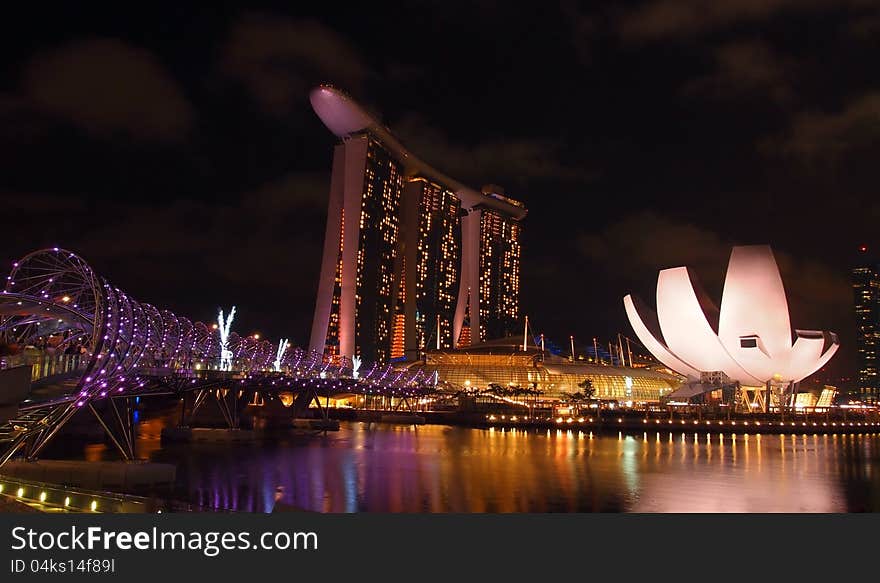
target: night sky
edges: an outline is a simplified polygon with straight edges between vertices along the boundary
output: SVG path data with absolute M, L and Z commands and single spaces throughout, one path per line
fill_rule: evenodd
M 686 264 L 695 268 L 717 303 L 731 244 L 771 243 L 789 293 L 793 327 L 839 331 L 843 346 L 827 372 L 850 376 L 855 364 L 850 267 L 860 243 L 879 248 L 877 183 L 880 146 L 880 4 L 861 0 L 657 0 L 600 4 L 537 2 L 514 8 L 507 2 L 410 2 L 399 3 L 252 3 L 247 9 L 218 1 L 199 8 L 157 2 L 142 5 L 37 7 L 30 14 L 5 6 L 0 58 L 0 259 L 5 265 L 33 249 L 58 245 L 80 253 L 98 272 L 141 300 L 210 322 L 219 306 L 238 305 L 237 331 L 307 341 L 316 291 L 334 138 L 308 105 L 308 90 L 325 81 L 347 91 L 381 118 L 411 151 L 443 172 L 474 186 L 497 182 L 530 209 L 524 224 L 522 308 L 538 330 L 565 346 L 570 333 L 582 342 L 630 331 L 620 299 L 631 290 L 652 301 L 657 269 Z

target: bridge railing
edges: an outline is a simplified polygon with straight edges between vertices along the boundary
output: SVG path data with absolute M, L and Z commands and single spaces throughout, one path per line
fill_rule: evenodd
M 67 354 L 60 350 L 55 352 L 33 348 L 26 348 L 22 353 L 0 357 L 0 368 L 8 368 L 25 365 L 31 367 L 31 381 L 37 381 L 49 377 L 84 370 L 89 361 L 89 355 Z
M 279 372 L 272 367 L 257 370 L 249 367 L 246 362 L 235 362 L 232 370 L 222 370 L 218 359 L 197 359 L 185 363 L 175 360 L 146 358 L 131 372 L 154 377 L 173 376 L 191 378 L 221 375 L 233 378 L 243 378 L 247 376 L 262 375 L 305 379 L 310 378 L 355 380 L 346 368 L 333 366 L 323 368 L 306 366 L 299 368 L 284 365 Z M 0 369 L 23 365 L 31 367 L 31 381 L 34 382 L 51 377 L 80 371 L 84 372 L 91 357 L 87 354 L 69 354 L 60 349 L 56 351 L 30 347 L 18 354 L 0 357 Z M 360 376 L 358 384 L 379 386 L 383 385 L 396 386 L 420 380 L 419 375 L 389 368 L 374 367 L 365 374 Z

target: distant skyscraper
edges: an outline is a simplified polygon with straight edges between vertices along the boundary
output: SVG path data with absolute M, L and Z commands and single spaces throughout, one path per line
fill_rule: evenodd
M 510 334 L 518 329 L 519 303 L 520 220 L 527 214 L 523 204 L 506 197 L 498 186 L 477 192 L 444 175 L 414 157 L 386 129 L 349 98 L 333 88 L 321 86 L 311 93 L 312 105 L 324 124 L 343 141 L 335 147 L 322 264 L 310 348 L 330 355 L 355 356 L 383 363 L 402 356 L 414 360 L 424 348 L 452 348 L 462 343 L 462 326 L 468 321 L 474 342 Z
M 878 351 L 880 351 L 880 269 L 877 262 L 870 258 L 866 247 L 861 247 L 859 257 L 859 261 L 852 271 L 852 279 L 854 295 L 854 305 L 857 327 L 858 377 L 858 392 L 863 402 L 874 403 L 880 402 L 880 377 L 878 377 Z

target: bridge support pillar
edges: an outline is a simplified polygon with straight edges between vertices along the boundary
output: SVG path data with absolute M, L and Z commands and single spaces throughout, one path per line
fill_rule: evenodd
M 190 427 L 193 423 L 193 419 L 198 411 L 212 393 L 212 391 L 205 389 L 201 389 L 194 392 L 192 399 L 188 396 L 192 393 L 186 392 L 183 393 L 183 397 L 181 405 L 181 411 L 179 427 Z
M 104 411 L 107 416 L 112 415 L 110 420 L 105 419 L 92 403 L 88 402 L 88 408 L 96 418 L 114 445 L 126 461 L 136 460 L 136 435 L 134 419 L 134 397 L 114 397 L 106 400 L 109 411 Z
M 241 418 L 242 408 L 247 405 L 248 399 L 244 398 L 244 391 L 240 389 L 219 389 L 214 392 L 215 400 L 225 421 L 229 429 L 239 429 L 241 424 Z

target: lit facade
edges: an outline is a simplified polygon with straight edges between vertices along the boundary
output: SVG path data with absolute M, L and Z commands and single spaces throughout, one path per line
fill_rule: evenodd
M 405 239 L 403 247 L 403 281 L 407 296 L 412 298 L 405 306 L 405 356 L 416 359 L 420 351 L 426 348 L 447 348 L 453 346 L 453 331 L 452 326 L 460 284 L 462 251 L 461 242 L 461 202 L 451 189 L 421 177 L 411 179 L 406 185 L 402 211 L 405 218 Z
M 323 325 L 323 351 L 332 355 L 358 356 L 371 361 L 386 362 L 391 355 L 394 305 L 394 276 L 400 229 L 398 212 L 402 189 L 401 167 L 382 143 L 367 134 L 349 139 L 335 148 L 331 180 L 330 211 L 327 227 L 317 309 Z
M 626 313 L 637 336 L 656 358 L 670 368 L 692 380 L 700 380 L 706 373 L 721 372 L 729 379 L 747 386 L 786 386 L 807 377 L 828 362 L 839 346 L 836 333 L 796 329 L 793 343 L 786 295 L 775 259 L 768 245 L 733 247 L 728 266 L 720 309 L 716 307 L 697 281 L 694 273 L 687 266 L 662 270 L 657 279 L 657 314 L 636 298 L 628 294 L 624 299 Z
M 510 217 L 491 209 L 481 209 L 480 214 L 480 333 L 479 340 L 505 337 L 514 333 L 518 327 L 519 311 L 520 260 L 521 255 L 520 236 L 521 225 Z
M 856 345 L 858 356 L 858 392 L 861 400 L 868 403 L 880 403 L 880 377 L 878 377 L 878 351 L 880 351 L 880 267 L 866 257 L 861 257 L 859 263 L 852 269 L 852 283 L 854 295 L 854 307 L 857 329 Z
M 357 253 L 357 268 L 355 292 L 355 344 L 353 353 L 371 361 L 385 362 L 389 358 L 392 327 L 394 267 L 398 244 L 399 224 L 397 210 L 400 204 L 402 183 L 400 166 L 380 143 L 373 139 L 368 139 L 367 157 L 362 195 Z
M 524 352 L 518 345 L 502 346 L 488 343 L 458 350 L 428 351 L 423 360 L 409 366 L 410 370 L 420 368 L 427 374 L 436 374 L 439 381 L 463 389 L 486 389 L 490 384 L 538 389 L 544 398 L 561 398 L 584 390 L 578 385 L 589 379 L 595 398 L 637 403 L 656 403 L 679 387 L 681 381 L 678 377 L 659 371 L 648 369 L 571 362 L 566 359 L 541 353 L 538 349 L 531 348 Z
M 521 221 L 527 212 L 522 204 L 504 196 L 497 186 L 479 193 L 440 173 L 411 155 L 388 131 L 340 91 L 322 85 L 311 93 L 312 106 L 325 125 L 343 141 L 335 147 L 328 206 L 328 217 L 310 349 L 327 354 L 382 363 L 398 358 L 415 359 L 427 348 L 451 348 L 475 336 L 474 341 L 506 335 L 516 329 L 519 315 Z

